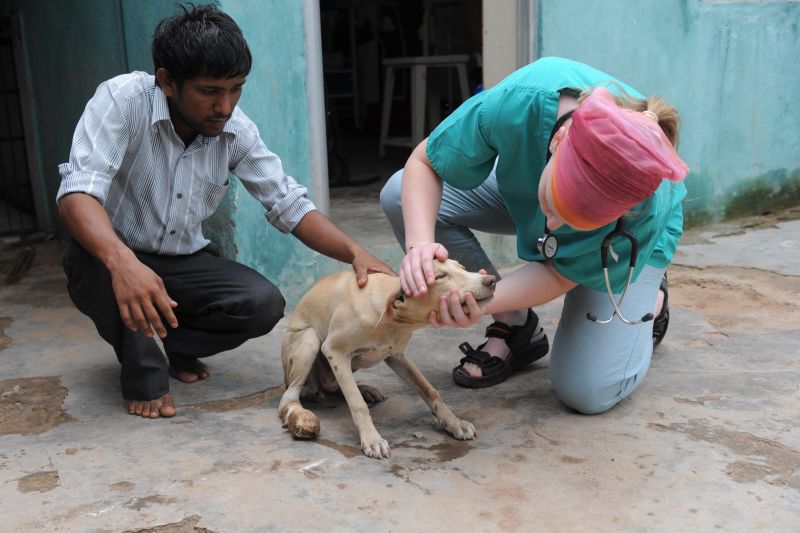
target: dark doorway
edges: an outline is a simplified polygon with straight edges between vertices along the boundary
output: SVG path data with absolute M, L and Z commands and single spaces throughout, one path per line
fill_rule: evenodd
M 469 93 L 475 93 L 481 80 L 480 56 L 481 48 L 481 0 L 322 0 L 320 4 L 322 45 L 327 124 L 329 181 L 331 198 L 359 196 L 372 198 L 376 202 L 381 185 L 396 171 L 403 167 L 417 139 L 411 140 L 411 114 L 413 108 L 410 69 L 396 68 L 396 80 L 391 91 L 387 91 L 387 60 L 402 58 L 419 61 L 432 56 L 459 54 L 467 68 Z M 431 70 L 427 73 L 428 94 L 424 134 L 428 133 L 464 99 L 463 91 L 459 91 L 455 71 Z M 392 137 L 410 137 L 405 146 L 393 145 L 383 150 L 380 141 L 383 129 Z M 387 92 L 391 93 L 389 113 L 383 113 Z
M 12 17 L 0 15 L 0 198 L 0 235 L 17 234 L 33 232 L 36 228 L 36 220 L 27 154 L 26 149 L 13 35 Z

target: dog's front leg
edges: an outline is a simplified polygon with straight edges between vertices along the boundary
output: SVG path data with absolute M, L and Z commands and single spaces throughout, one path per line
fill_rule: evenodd
M 377 458 L 388 458 L 390 454 L 388 442 L 378 433 L 372 421 L 367 405 L 355 380 L 351 368 L 351 362 L 343 350 L 335 350 L 329 345 L 323 345 L 322 351 L 326 357 L 348 406 L 355 424 L 358 430 L 362 449 L 366 456 Z
M 429 407 L 434 417 L 434 423 L 449 432 L 455 438 L 461 440 L 473 440 L 476 436 L 476 432 L 472 423 L 459 419 L 443 401 L 440 394 L 430 383 L 413 363 L 401 354 L 386 357 L 385 361 L 400 378 L 418 392 Z

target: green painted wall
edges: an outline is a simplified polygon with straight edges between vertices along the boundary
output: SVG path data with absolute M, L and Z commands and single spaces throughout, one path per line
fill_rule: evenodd
M 305 35 L 302 2 L 295 0 L 221 0 L 221 7 L 239 23 L 251 49 L 255 61 L 239 106 L 259 127 L 261 135 L 267 146 L 281 158 L 286 172 L 311 190 L 311 175 L 308 106 L 306 91 Z M 265 221 L 264 210 L 238 183 L 229 198 L 234 241 L 237 251 L 236 259 L 263 273 L 280 287 L 291 307 L 319 276 L 346 266 L 311 251 L 290 235 L 283 235 Z
M 680 152 L 691 170 L 687 183 L 689 193 L 684 205 L 690 224 L 800 203 L 800 107 L 794 103 L 800 81 L 800 37 L 798 33 L 800 1 L 669 0 L 560 0 L 556 2 L 539 0 L 537 17 L 540 55 L 559 55 L 586 62 L 626 81 L 644 93 L 662 95 L 680 110 L 683 122 Z
M 160 19 L 176 13 L 175 0 L 0 0 L 0 8 L 21 14 L 33 93 L 34 126 L 40 142 L 35 150 L 42 172 L 35 180 L 45 189 L 51 231 L 59 227 L 54 199 L 59 183 L 57 165 L 67 159 L 75 124 L 98 84 L 116 75 L 133 70 L 152 72 L 150 45 L 153 30 Z M 257 124 L 268 147 L 280 156 L 288 173 L 310 188 L 309 132 L 306 93 L 305 41 L 302 2 L 295 0 L 217 0 L 212 2 L 232 16 L 240 25 L 253 53 L 254 65 L 239 105 Z M 312 252 L 290 235 L 283 235 L 266 222 L 264 208 L 251 197 L 237 180 L 233 179 L 229 194 L 217 214 L 206 225 L 206 233 L 220 244 L 225 254 L 260 271 L 281 287 L 291 307 L 310 284 L 322 274 L 343 268 L 341 264 Z
M 5 0 L 0 7 L 20 15 L 22 39 L 27 57 L 26 65 L 32 93 L 28 104 L 32 109 L 34 135 L 38 141 L 31 154 L 37 161 L 38 173 L 31 177 L 33 186 L 42 188 L 47 206 L 45 217 L 47 230 L 56 229 L 55 199 L 59 183 L 57 165 L 67 159 L 75 126 L 86 104 L 100 82 L 125 70 L 125 59 L 119 29 L 119 4 L 105 0 L 91 0 L 54 2 L 50 0 Z

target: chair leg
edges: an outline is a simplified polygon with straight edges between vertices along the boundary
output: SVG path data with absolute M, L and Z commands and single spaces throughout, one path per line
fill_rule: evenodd
M 449 74 L 449 70 L 440 68 L 429 72 L 432 78 L 430 86 L 426 86 L 426 90 L 427 96 L 426 100 L 427 112 L 427 122 L 425 125 L 426 131 L 431 131 L 437 126 L 441 119 L 441 103 L 442 93 L 440 83 L 442 79 L 442 73 Z
M 470 96 L 467 78 L 466 64 L 461 63 L 457 65 L 458 77 L 462 95 L 462 101 L 466 101 Z
M 389 124 L 394 91 L 395 67 L 387 67 L 384 82 L 384 90 L 379 144 L 379 158 L 385 157 L 385 147 L 388 136 Z
M 426 97 L 426 81 L 427 69 L 425 65 L 414 65 L 412 68 L 411 96 L 412 114 L 411 121 L 412 125 L 411 132 L 411 145 L 412 150 L 423 140 L 424 136 L 425 113 Z

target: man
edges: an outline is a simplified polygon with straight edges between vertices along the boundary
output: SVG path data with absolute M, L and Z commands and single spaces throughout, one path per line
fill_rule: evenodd
M 213 6 L 199 6 L 159 22 L 152 43 L 155 76 L 139 72 L 119 76 L 101 84 L 82 115 L 75 132 L 69 162 L 58 166 L 62 179 L 57 198 L 61 218 L 74 239 L 66 248 L 64 263 L 69 292 L 77 308 L 92 319 L 102 337 L 112 345 L 121 364 L 121 387 L 129 412 L 146 418 L 171 417 L 177 412 L 169 392 L 169 375 L 189 383 L 208 377 L 211 369 L 198 359 L 232 348 L 270 331 L 282 316 L 285 302 L 277 287 L 252 269 L 218 257 L 202 233 L 201 222 L 213 214 L 227 191 L 229 171 L 239 177 L 247 190 L 266 207 L 268 221 L 283 232 L 290 232 L 313 250 L 353 265 L 360 286 L 366 284 L 368 271 L 393 273 L 388 265 L 371 255 L 316 210 L 305 189 L 284 173 L 279 159 L 266 148 L 255 125 L 236 106 L 252 64 L 250 51 L 237 24 Z M 166 360 L 152 335 L 162 338 Z

